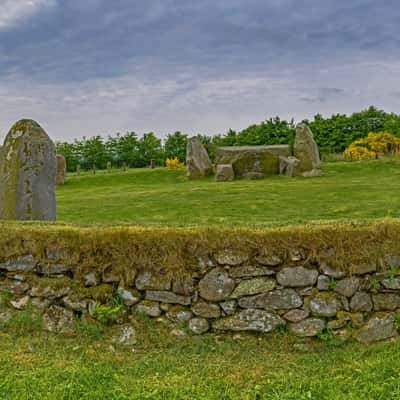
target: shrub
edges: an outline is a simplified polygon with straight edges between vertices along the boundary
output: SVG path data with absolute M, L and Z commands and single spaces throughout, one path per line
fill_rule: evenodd
M 171 159 L 169 158 L 167 158 L 165 163 L 167 168 L 174 169 L 181 169 L 185 167 L 184 163 L 183 163 L 176 157 Z
M 359 139 L 350 144 L 344 152 L 344 157 L 354 160 L 376 159 L 382 156 L 391 154 L 391 155 L 400 153 L 400 139 L 389 133 L 385 132 L 380 132 L 376 133 L 369 133 L 367 137 Z

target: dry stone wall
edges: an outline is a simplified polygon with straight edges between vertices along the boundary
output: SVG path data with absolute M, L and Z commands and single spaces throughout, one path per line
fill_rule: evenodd
M 102 314 L 113 313 L 109 299 L 119 299 L 121 305 L 114 323 L 125 324 L 140 313 L 172 325 L 171 329 L 184 325 L 195 335 L 210 332 L 240 332 L 244 331 L 268 333 L 285 327 L 293 336 L 314 337 L 325 331 L 344 339 L 353 339 L 366 343 L 397 336 L 400 325 L 400 248 L 383 254 L 378 251 L 368 261 L 351 264 L 347 269 L 337 268 L 338 250 L 332 241 L 316 252 L 311 250 L 306 243 L 302 246 L 294 242 L 286 250 L 252 246 L 241 248 L 230 247 L 216 248 L 211 245 L 208 252 L 196 253 L 196 246 L 185 243 L 189 267 L 184 273 L 172 272 L 167 264 L 154 267 L 132 263 L 132 268 L 119 268 L 118 257 L 111 259 L 107 257 L 107 248 L 97 248 L 91 256 L 92 264 L 86 262 L 82 250 L 51 244 L 45 245 L 42 253 L 16 252 L 12 255 L 3 252 L 0 257 L 0 294 L 7 294 L 9 311 L 0 313 L 0 320 L 6 318 L 9 312 L 30 307 L 43 314 L 43 328 L 50 332 L 74 333 L 76 317 L 101 319 Z M 30 240 L 25 249 L 34 248 Z M 132 260 L 135 250 L 132 245 Z

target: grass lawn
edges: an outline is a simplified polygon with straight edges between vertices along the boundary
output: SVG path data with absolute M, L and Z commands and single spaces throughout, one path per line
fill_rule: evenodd
M 82 334 L 79 339 L 28 332 L 0 331 L 0 399 L 5 400 L 57 400 L 100 399 L 205 400 L 284 400 L 319 400 L 400 399 L 400 339 L 364 347 L 354 343 L 335 345 L 329 342 L 312 342 L 311 348 L 306 351 L 293 350 L 293 338 L 283 333 L 275 335 L 240 335 L 239 339 L 232 336 L 217 337 L 210 335 L 174 339 L 159 327 L 159 323 L 146 321 L 139 331 L 137 346 L 126 348 L 113 347 L 92 329 L 89 335 Z
M 377 161 L 361 162 L 341 162 L 323 163 L 323 176 L 311 179 L 301 178 L 292 179 L 276 176 L 261 180 L 240 180 L 232 182 L 215 182 L 212 178 L 195 181 L 187 181 L 184 171 L 161 169 L 138 169 L 126 171 L 98 171 L 94 177 L 89 171 L 79 175 L 69 174 L 66 185 L 57 190 L 58 221 L 63 223 L 82 224 L 121 224 L 183 226 L 193 225 L 256 226 L 264 226 L 301 223 L 315 221 L 344 220 L 348 219 L 365 220 L 390 216 L 400 218 L 400 159 L 386 159 Z

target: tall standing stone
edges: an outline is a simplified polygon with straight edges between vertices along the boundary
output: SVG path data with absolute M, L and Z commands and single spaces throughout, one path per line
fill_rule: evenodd
M 56 213 L 55 185 L 57 169 L 56 152 L 54 144 L 44 130 L 33 120 L 21 120 L 13 126 L 6 137 L 2 151 L 3 157 L 0 167 L 0 219 L 17 220 L 56 220 Z
M 189 179 L 197 179 L 205 177 L 213 174 L 213 167 L 208 154 L 206 150 L 200 141 L 198 137 L 193 137 L 188 139 L 187 145 L 186 162 L 187 175 Z
M 57 154 L 56 156 L 57 160 L 57 168 L 56 185 L 64 185 L 66 176 L 66 161 L 64 156 L 62 155 Z
M 299 173 L 304 176 L 316 176 L 320 175 L 320 159 L 318 147 L 315 141 L 312 133 L 309 127 L 305 124 L 297 124 L 296 130 L 296 134 L 294 148 L 294 157 L 300 161 L 298 168 Z

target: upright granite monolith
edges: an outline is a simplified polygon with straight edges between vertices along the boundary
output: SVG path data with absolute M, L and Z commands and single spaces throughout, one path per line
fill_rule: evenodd
M 294 148 L 294 157 L 300 161 L 298 168 L 300 175 L 307 176 L 316 176 L 320 175 L 320 159 L 318 147 L 315 141 L 312 133 L 309 127 L 305 124 L 302 123 L 297 125 L 296 130 L 296 134 Z
M 189 179 L 197 179 L 205 177 L 213 174 L 213 166 L 211 162 L 208 154 L 206 150 L 200 141 L 198 137 L 193 137 L 188 139 L 187 145 L 186 162 L 187 175 Z
M 64 185 L 66 176 L 66 168 L 67 168 L 66 164 L 66 160 L 64 156 L 62 155 L 57 154 L 56 156 L 57 160 L 57 168 L 56 185 Z
M 6 137 L 2 151 L 2 159 L 0 167 L 0 219 L 15 220 L 56 220 L 56 213 L 55 185 L 57 169 L 56 152 L 54 144 L 44 130 L 33 120 L 21 120 L 12 127 Z

